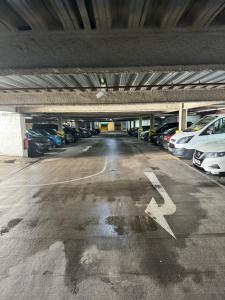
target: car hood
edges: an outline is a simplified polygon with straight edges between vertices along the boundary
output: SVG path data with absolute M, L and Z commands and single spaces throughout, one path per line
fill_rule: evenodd
M 225 152 L 225 140 L 223 141 L 218 141 L 202 144 L 197 147 L 196 150 L 203 152 Z
M 198 133 L 196 132 L 182 132 L 172 135 L 172 138 L 176 140 L 186 137 L 190 136 L 194 136 Z

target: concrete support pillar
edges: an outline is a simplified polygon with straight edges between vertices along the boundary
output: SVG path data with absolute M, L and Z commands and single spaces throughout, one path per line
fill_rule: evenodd
M 139 128 L 143 127 L 142 126 L 142 117 L 139 117 Z
M 26 157 L 28 156 L 27 149 L 24 149 L 24 142 L 26 135 L 25 137 L 26 132 L 25 119 L 23 115 L 15 112 L 6 112 L 0 111 L 0 135 L 1 139 L 0 146 L 0 155 L 15 156 Z
M 184 106 L 182 102 L 180 105 L 179 114 L 179 130 L 181 131 L 186 129 L 187 127 L 187 109 L 184 109 L 183 106 Z
M 75 121 L 75 129 L 78 130 L 79 130 L 79 121 Z
M 153 129 L 155 124 L 154 114 L 151 113 L 150 116 L 150 129 Z
M 130 119 L 129 123 L 129 127 L 131 130 L 132 126 L 132 121 Z
M 133 126 L 135 129 L 136 125 L 136 120 L 134 120 L 133 122 Z
M 93 122 L 88 123 L 91 124 L 89 126 L 91 131 L 93 128 Z
M 58 130 L 61 131 L 62 129 L 62 117 L 60 114 L 58 117 Z

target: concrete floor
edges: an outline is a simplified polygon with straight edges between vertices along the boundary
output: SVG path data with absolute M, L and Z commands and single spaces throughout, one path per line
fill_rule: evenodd
M 127 136 L 109 134 L 80 141 L 77 145 L 49 154 L 43 159 L 2 180 L 0 187 L 0 299 L 98 299 L 225 299 L 225 189 L 194 170 L 169 154 Z M 158 186 L 154 188 L 144 172 L 154 173 L 176 206 L 176 212 L 165 217 L 176 238 L 172 236 L 144 212 L 152 197 L 160 204 L 164 201 L 157 190 Z

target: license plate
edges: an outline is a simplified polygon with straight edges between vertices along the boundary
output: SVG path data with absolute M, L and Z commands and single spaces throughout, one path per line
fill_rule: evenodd
M 194 163 L 200 166 L 201 165 L 201 161 L 197 159 L 194 159 Z

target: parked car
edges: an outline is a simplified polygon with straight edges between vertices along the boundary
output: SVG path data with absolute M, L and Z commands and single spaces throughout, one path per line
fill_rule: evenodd
M 47 123 L 43 124 L 35 123 L 34 125 L 33 123 L 32 130 L 36 129 L 41 130 L 39 129 L 44 130 L 47 132 L 51 135 L 56 137 L 57 136 L 61 139 L 61 143 L 64 144 L 65 144 L 65 140 L 64 131 L 60 131 L 59 133 L 58 129 L 58 125 L 54 124 L 45 124 Z
M 53 148 L 58 147 L 60 147 L 62 144 L 62 139 L 57 135 L 56 135 L 51 134 L 45 130 L 41 129 L 34 129 L 32 130 L 36 133 L 42 134 L 45 137 L 51 140 L 53 144 Z
M 178 127 L 174 127 L 169 129 L 164 132 L 159 133 L 156 137 L 156 144 L 160 146 L 162 146 L 166 149 L 168 149 L 168 143 L 170 139 L 176 132 L 177 130 L 178 132 Z M 187 122 L 187 127 L 190 127 L 192 124 L 192 122 Z
M 65 141 L 66 144 L 73 143 L 75 143 L 77 139 L 77 137 L 76 130 L 68 126 L 64 126 L 63 129 Z
M 149 130 L 147 130 L 142 132 L 141 131 L 140 137 L 142 140 L 147 141 L 149 140 Z
M 94 129 L 97 135 L 99 135 L 101 132 L 102 131 L 98 128 L 96 128 Z
M 197 147 L 202 144 L 210 142 L 213 142 L 225 139 L 225 113 L 220 115 L 210 115 L 206 116 L 185 130 L 181 133 L 175 134 L 170 140 L 168 150 L 175 155 L 179 157 L 188 158 L 192 158 L 194 152 Z
M 88 129 L 80 127 L 79 129 L 81 137 L 84 138 L 90 138 L 91 137 L 91 133 Z
M 141 128 L 137 127 L 134 127 L 136 128 L 131 128 L 128 130 L 128 134 L 131 136 L 138 137 L 138 130 Z M 141 129 L 142 131 L 140 135 L 140 137 L 142 133 L 148 131 L 149 131 L 150 127 L 149 125 L 145 125 L 147 126 L 142 126 Z
M 150 142 L 151 142 L 156 144 L 157 140 L 157 136 L 162 133 L 164 133 L 166 131 L 171 128 L 174 128 L 179 126 L 179 123 L 177 122 L 173 122 L 171 123 L 166 123 L 158 128 L 156 130 L 155 128 L 150 130 L 150 132 L 149 136 Z
M 28 156 L 30 157 L 34 157 L 32 156 L 43 154 L 48 151 L 51 147 L 51 143 L 49 140 L 42 136 L 37 134 L 31 130 L 27 130 L 26 132 L 26 136 L 28 140 Z
M 209 173 L 214 175 L 225 174 L 225 139 L 221 141 L 210 142 L 212 143 L 201 144 L 197 146 L 193 156 L 193 164 L 198 167 Z
M 178 128 L 172 128 L 168 130 L 163 134 L 163 141 L 162 145 L 164 149 L 168 150 L 168 147 L 171 137 L 176 133 L 177 129 Z

